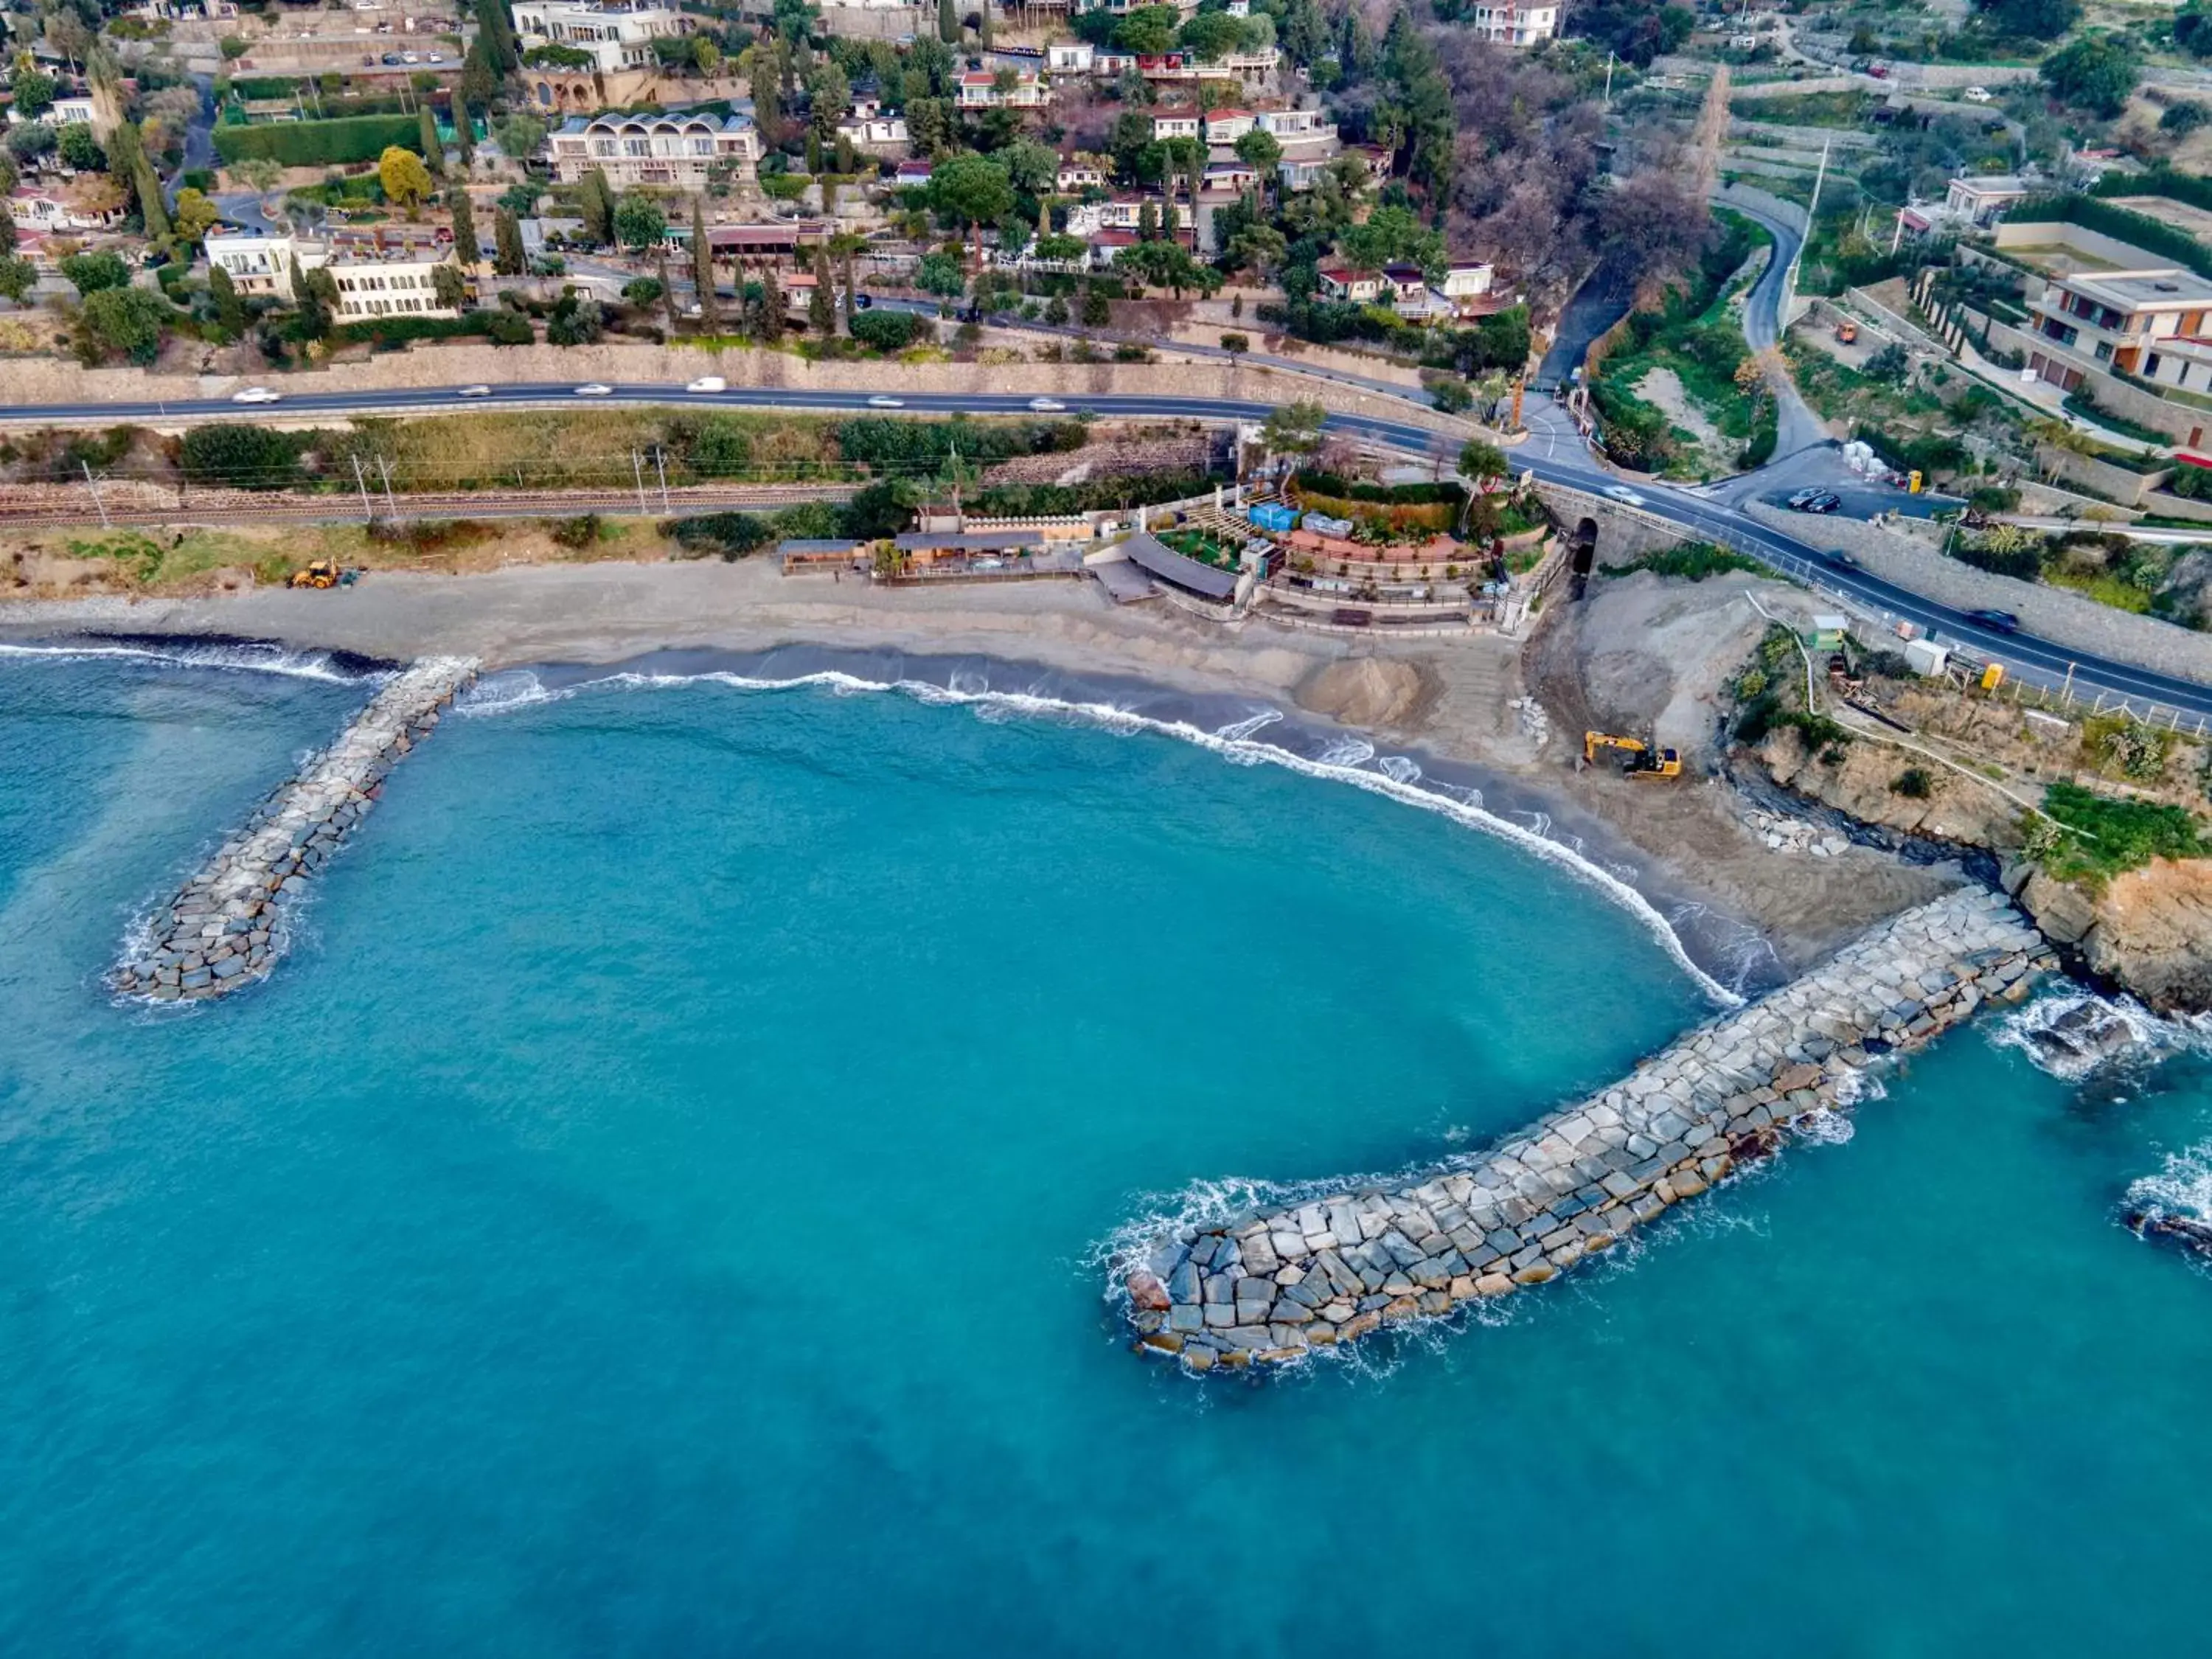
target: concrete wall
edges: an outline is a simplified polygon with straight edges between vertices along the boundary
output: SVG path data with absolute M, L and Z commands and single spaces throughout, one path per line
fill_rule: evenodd
M 2148 505 L 2146 498 L 2171 477 L 2172 468 L 2166 467 L 2142 473 L 2051 446 L 2039 445 L 2036 453 L 2038 469 L 2043 474 L 2080 485 L 2124 506 L 2141 507 Z

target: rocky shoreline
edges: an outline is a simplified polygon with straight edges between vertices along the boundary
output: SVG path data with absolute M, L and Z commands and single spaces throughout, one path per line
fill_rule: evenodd
M 266 975 L 284 948 L 283 908 L 332 855 L 379 797 L 384 775 L 436 726 L 440 710 L 477 676 L 473 659 L 435 658 L 414 664 L 389 680 L 336 741 L 280 786 L 175 896 L 148 919 L 108 976 L 109 988 L 120 995 L 164 1002 L 207 1000 L 233 992 Z
M 1819 969 L 1750 1006 L 1690 1033 L 1613 1087 L 1555 1113 L 1489 1152 L 1462 1157 L 1393 1188 L 1349 1188 L 1203 1226 L 1170 1224 L 1117 1255 L 1110 1268 L 1139 1351 L 1174 1356 L 1192 1372 L 1291 1362 L 1389 1326 L 1431 1318 L 1551 1279 L 1778 1147 L 1793 1123 L 1845 1103 L 1861 1071 L 1882 1054 L 1918 1048 L 1990 1000 L 2020 1001 L 2036 976 L 2057 966 L 2045 943 L 2000 894 L 1969 887 L 1908 911 L 1867 933 Z

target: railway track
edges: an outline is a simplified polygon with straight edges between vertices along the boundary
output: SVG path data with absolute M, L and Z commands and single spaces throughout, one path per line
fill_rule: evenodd
M 858 487 L 848 482 L 814 484 L 629 489 L 392 494 L 372 491 L 365 497 L 335 495 L 275 499 L 228 492 L 184 493 L 174 501 L 149 501 L 135 491 L 122 500 L 111 489 L 97 496 L 88 486 L 59 486 L 27 499 L 0 489 L 0 527 L 161 526 L 210 524 L 348 523 L 379 520 L 562 518 L 586 514 L 665 517 L 708 512 L 772 509 L 808 501 L 846 500 Z

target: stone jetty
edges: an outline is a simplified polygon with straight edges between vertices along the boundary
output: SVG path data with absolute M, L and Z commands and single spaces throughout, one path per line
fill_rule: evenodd
M 108 980 L 117 993 L 160 1001 L 198 1000 L 229 994 L 267 975 L 284 945 L 283 910 L 378 799 L 383 778 L 437 723 L 440 710 L 475 678 L 477 665 L 469 659 L 431 659 L 415 664 L 387 681 L 338 738 L 277 787 L 198 873 L 136 933 Z
M 1192 1371 L 1291 1361 L 1388 1326 L 1441 1316 L 1471 1301 L 1504 1297 L 1553 1278 L 1777 1148 L 1793 1124 L 1850 1099 L 1859 1073 L 1886 1054 L 1918 1047 L 1991 1000 L 2017 1001 L 2056 963 L 2044 940 L 1998 893 L 1964 889 L 1892 919 L 1803 978 L 1682 1038 L 1614 1085 L 1546 1117 L 1504 1143 L 1385 1186 L 1310 1189 L 1316 1196 L 1201 1226 L 1168 1223 L 1120 1253 L 1109 1269 L 1124 1293 L 1139 1351 L 1173 1355 Z

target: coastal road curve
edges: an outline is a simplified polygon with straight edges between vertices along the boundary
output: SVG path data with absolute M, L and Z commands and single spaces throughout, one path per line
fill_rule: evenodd
M 2212 718 L 2212 686 L 2076 651 L 2025 633 L 2007 633 L 1978 624 L 1967 615 L 1857 569 L 1838 565 L 1809 544 L 1754 521 L 1726 501 L 1648 483 L 1630 490 L 1591 457 L 1581 435 L 1548 405 L 1528 410 L 1533 435 L 1512 453 L 1512 460 L 1543 481 L 1598 493 L 1616 490 L 1615 501 L 1759 558 L 1784 574 L 1942 635 L 2033 684 L 2154 707 L 2193 718 Z M 654 384 L 617 384 L 605 398 L 578 398 L 568 382 L 495 385 L 487 397 L 462 400 L 452 386 L 367 392 L 286 393 L 279 404 L 240 405 L 224 398 L 0 406 L 0 423 L 179 422 L 423 412 L 455 413 L 489 406 L 641 404 L 917 415 L 1021 415 L 1031 412 L 1032 395 L 884 392 L 896 404 L 872 410 L 868 393 L 749 386 L 708 393 Z M 1269 404 L 1201 397 L 1074 393 L 1061 400 L 1069 414 L 1259 422 L 1273 410 Z M 1449 466 L 1460 444 L 1453 433 L 1382 416 L 1332 412 L 1326 429 Z

